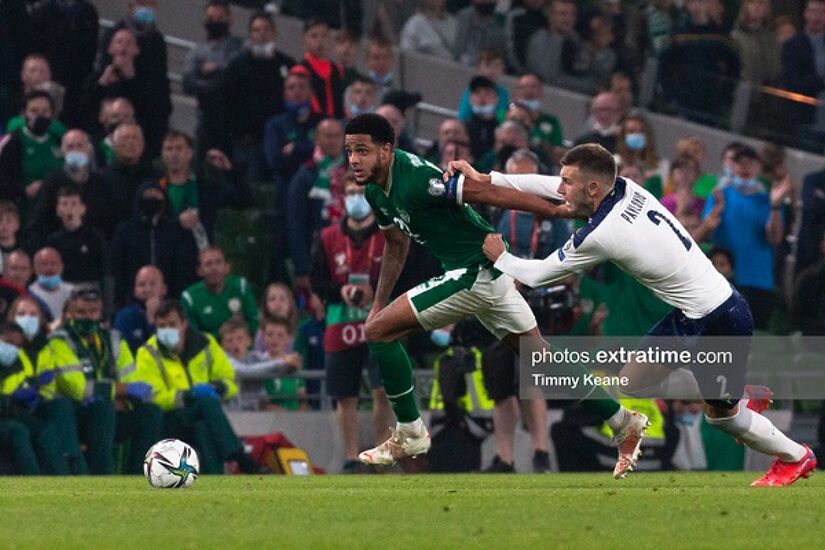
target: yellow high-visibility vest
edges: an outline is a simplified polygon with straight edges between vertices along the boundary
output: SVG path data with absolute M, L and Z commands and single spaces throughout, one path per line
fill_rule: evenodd
M 482 353 L 476 346 L 469 349 L 473 354 L 475 367 L 473 372 L 465 375 L 467 391 L 458 401 L 462 408 L 469 414 L 484 410 L 492 410 L 495 404 L 493 400 L 488 396 L 485 388 L 482 370 Z M 433 367 L 435 376 L 432 388 L 429 406 L 431 410 L 443 410 L 444 404 L 438 380 L 442 359 L 453 356 L 454 352 L 452 347 L 437 357 Z

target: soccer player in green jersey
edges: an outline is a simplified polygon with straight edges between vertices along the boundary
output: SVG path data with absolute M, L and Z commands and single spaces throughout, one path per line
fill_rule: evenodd
M 415 155 L 393 148 L 394 132 L 389 122 L 378 114 L 365 114 L 354 118 L 346 126 L 345 149 L 357 183 L 366 186 L 365 195 L 375 214 L 386 240 L 380 275 L 365 330 L 370 353 L 378 365 L 398 423 L 388 441 L 358 455 L 367 464 L 389 465 L 402 458 L 426 453 L 430 447 L 430 437 L 420 416 L 414 391 L 412 366 L 406 352 L 398 339 L 415 329 L 433 330 L 474 314 L 489 331 L 518 353 L 520 336 L 539 337 L 536 319 L 510 277 L 494 270 L 481 250 L 486 235 L 496 231 L 469 204 L 482 203 L 503 208 L 530 212 L 547 217 L 570 217 L 567 207 L 553 204 L 544 198 L 553 195 L 534 189 L 524 192 L 506 178 L 484 180 L 465 162 L 452 163 L 460 170 L 473 171 L 474 177 L 446 180 L 439 168 Z M 446 272 L 411 289 L 389 304 L 389 297 L 403 267 L 411 238 L 433 252 Z M 611 398 L 584 401 L 610 425 L 620 442 L 620 459 L 623 446 L 630 444 L 637 450 L 643 433 L 638 414 L 629 412 Z

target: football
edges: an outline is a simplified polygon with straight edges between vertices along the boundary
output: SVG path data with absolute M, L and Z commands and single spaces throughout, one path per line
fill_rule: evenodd
M 143 468 L 145 476 L 150 485 L 156 488 L 187 488 L 193 484 L 199 473 L 199 460 L 197 454 L 193 448 L 185 442 L 175 439 L 164 439 L 151 447 L 145 456 Z

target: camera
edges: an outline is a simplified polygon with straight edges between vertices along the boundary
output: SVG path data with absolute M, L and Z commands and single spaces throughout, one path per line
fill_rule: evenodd
M 571 313 L 575 307 L 577 302 L 577 295 L 574 289 L 565 285 L 558 285 L 553 287 L 539 288 L 528 290 L 525 297 L 529 306 L 533 311 L 537 318 L 542 319 L 549 317 L 552 318 L 557 318 Z

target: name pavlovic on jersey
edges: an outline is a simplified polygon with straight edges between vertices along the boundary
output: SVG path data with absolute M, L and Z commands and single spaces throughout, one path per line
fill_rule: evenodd
M 524 260 L 505 252 L 493 267 L 532 287 L 542 286 L 609 260 L 652 290 L 655 295 L 670 305 L 681 310 L 688 318 L 696 319 L 706 316 L 724 302 L 733 293 L 730 284 L 715 268 L 677 219 L 651 194 L 633 181 L 619 177 L 616 181 L 613 191 L 605 197 L 586 225 L 579 229 L 564 246 L 543 260 Z M 560 177 L 532 175 L 515 176 L 493 173 L 492 184 L 523 190 L 549 198 L 564 199 L 558 193 Z

